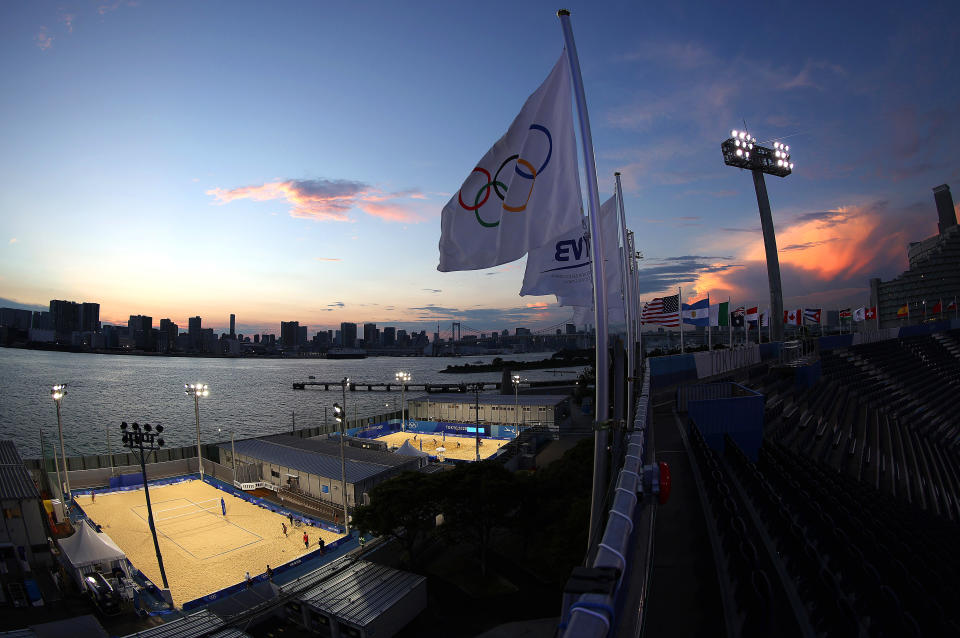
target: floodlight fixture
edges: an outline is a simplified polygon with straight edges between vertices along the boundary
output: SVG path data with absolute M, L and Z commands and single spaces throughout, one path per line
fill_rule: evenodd
M 164 447 L 165 442 L 161 435 L 164 430 L 162 424 L 154 427 L 147 423 L 141 427 L 136 421 L 129 426 L 125 421 L 120 424 L 123 446 L 131 450 L 140 462 L 148 517 L 148 524 L 152 535 L 155 551 L 164 588 L 169 589 L 161 553 L 158 541 L 149 492 L 149 484 L 146 471 L 146 461 L 151 452 L 155 452 Z
M 201 440 L 199 414 L 199 398 L 209 396 L 209 385 L 202 383 L 184 384 L 185 394 L 194 398 L 195 404 L 196 433 L 197 441 L 198 465 L 200 476 L 200 480 L 203 481 L 204 475 L 202 459 Z
M 733 129 L 729 138 L 722 142 L 721 148 L 725 164 L 747 170 L 752 172 L 758 202 L 765 247 L 771 303 L 771 313 L 774 318 L 783 316 L 782 288 L 775 234 L 768 196 L 763 175 L 768 174 L 783 178 L 793 173 L 794 165 L 789 146 L 779 141 L 774 141 L 771 147 L 758 144 L 756 138 L 744 131 Z M 780 320 L 770 321 L 771 341 L 783 341 L 783 324 Z
M 68 505 L 67 501 L 72 498 L 72 493 L 70 488 L 69 475 L 65 454 L 65 448 L 62 428 L 61 403 L 63 398 L 67 393 L 66 384 L 54 384 L 51 389 L 51 398 L 55 401 L 57 417 L 58 431 L 60 442 L 60 456 L 63 467 L 63 477 L 61 478 L 59 467 L 56 457 L 56 446 L 54 445 L 55 466 L 57 470 L 58 484 L 58 490 L 64 498 L 64 506 Z M 64 479 L 66 482 L 66 494 L 62 493 L 64 489 Z
M 412 373 L 405 371 L 399 371 L 395 374 L 395 378 L 401 383 L 401 427 L 402 431 L 406 431 L 405 392 L 406 386 L 412 378 Z

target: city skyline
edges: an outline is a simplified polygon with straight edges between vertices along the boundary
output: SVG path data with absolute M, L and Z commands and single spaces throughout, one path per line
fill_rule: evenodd
M 237 333 L 274 332 L 282 320 L 332 328 L 345 321 L 422 329 L 456 320 L 482 330 L 561 324 L 574 314 L 549 297 L 518 297 L 525 260 L 478 272 L 437 273 L 440 209 L 550 69 L 563 47 L 553 5 L 493 3 L 493 12 L 460 7 L 324 6 L 294 3 L 279 11 L 253 3 L 6 3 L 0 10 L 0 74 L 9 88 L 0 99 L 0 130 L 8 150 L 0 159 L 6 187 L 0 193 L 0 304 L 45 308 L 48 299 L 96 299 L 104 322 L 124 324 L 131 314 L 167 317 L 184 326 L 190 316 L 214 317 L 220 333 L 237 314 Z M 960 183 L 956 145 L 960 110 L 954 4 L 915 3 L 908 14 L 889 2 L 870 9 L 784 5 L 747 8 L 693 4 L 638 8 L 634 3 L 570 3 L 591 116 L 602 198 L 611 193 L 613 171 L 622 171 L 628 224 L 644 256 L 640 299 L 662 296 L 682 284 L 686 301 L 703 296 L 751 304 L 768 299 L 762 242 L 750 175 L 724 167 L 719 145 L 732 129 L 746 126 L 760 141 L 787 140 L 797 164 L 793 176 L 768 181 L 781 263 L 785 306 L 848 307 L 867 303 L 870 277 L 891 278 L 907 268 L 907 245 L 937 233 L 932 187 Z

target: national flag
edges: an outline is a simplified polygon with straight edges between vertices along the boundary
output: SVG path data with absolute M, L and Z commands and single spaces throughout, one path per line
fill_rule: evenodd
M 507 131 L 483 157 L 442 211 L 438 271 L 459 271 L 486 268 L 513 261 L 580 222 L 581 200 L 572 110 L 571 74 L 567 55 L 563 52 L 544 83 L 530 96 Z
M 802 321 L 803 314 L 801 309 L 796 309 L 794 310 L 785 310 L 783 320 L 785 324 L 794 325 L 800 325 Z
M 805 321 L 811 323 L 821 323 L 821 315 L 822 309 L 817 308 L 815 309 L 806 309 L 805 307 L 803 316 Z
M 947 307 L 947 311 L 956 311 L 958 306 L 958 301 L 957 303 L 956 298 L 954 301 L 950 303 Z
M 905 304 L 897 309 L 897 316 L 900 317 L 908 316 L 909 312 L 909 310 L 908 305 Z
M 765 309 L 765 311 L 760 315 L 761 319 L 761 327 L 769 327 L 769 309 Z
M 931 311 L 931 313 L 935 314 L 939 314 L 943 312 L 942 300 L 939 300 L 933 307 Z
M 841 320 L 844 319 L 851 319 L 852 315 L 851 308 L 847 308 L 845 309 L 841 309 L 839 312 L 839 317 Z
M 759 307 L 753 307 L 746 310 L 746 321 L 752 326 L 756 326 L 758 322 L 759 318 Z
M 713 304 L 710 307 L 710 317 L 709 326 L 729 326 L 729 302 L 721 302 L 723 303 Z
M 705 298 L 690 304 L 682 304 L 682 320 L 685 324 L 704 327 L 708 326 L 710 309 L 709 308 L 709 298 Z
M 745 310 L 743 306 L 740 306 L 731 312 L 731 326 L 739 328 L 744 326 L 744 322 Z
M 584 222 L 578 221 L 575 225 L 529 253 L 520 296 L 556 294 L 560 305 L 593 307 L 593 284 L 589 241 L 585 236 Z M 607 200 L 600 208 L 600 221 L 603 249 L 606 254 L 604 271 L 607 284 L 607 294 L 608 306 L 622 308 L 622 280 L 618 234 L 619 224 L 616 196 Z
M 877 307 L 870 307 L 865 309 L 865 319 L 870 320 L 875 320 L 877 317 Z
M 679 295 L 672 295 L 672 296 L 661 298 L 656 298 L 644 305 L 641 316 L 641 324 L 657 324 L 669 327 L 679 327 L 680 323 L 679 310 Z
M 865 320 L 866 316 L 866 310 L 864 307 L 860 307 L 855 310 L 854 315 L 854 321 L 861 322 Z

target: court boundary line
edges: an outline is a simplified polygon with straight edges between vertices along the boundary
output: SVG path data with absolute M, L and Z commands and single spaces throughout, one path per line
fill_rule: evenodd
M 196 555 L 164 532 L 155 524 L 156 531 L 166 539 L 189 555 L 194 561 L 204 561 L 233 552 L 257 543 L 263 541 L 263 537 L 229 520 L 224 516 L 211 512 L 207 509 L 201 508 L 189 498 L 183 497 L 166 501 L 184 500 L 198 508 L 198 513 L 202 512 L 237 528 L 252 536 L 257 539 L 222 552 L 201 558 Z M 140 507 L 146 507 L 145 503 L 144 505 L 131 506 L 130 510 L 147 525 L 149 531 L 149 520 L 140 515 L 135 508 Z

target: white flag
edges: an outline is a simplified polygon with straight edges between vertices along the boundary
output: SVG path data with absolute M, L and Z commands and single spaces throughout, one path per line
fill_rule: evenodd
M 859 307 L 854 311 L 853 316 L 854 321 L 859 322 L 865 321 L 865 307 Z
M 590 242 L 585 236 L 584 221 L 554 237 L 544 245 L 529 251 L 523 283 L 520 296 L 555 294 L 560 305 L 593 307 L 593 286 L 590 249 Z M 608 308 L 622 308 L 622 277 L 618 236 L 619 222 L 616 197 L 612 196 L 600 207 L 600 224 L 603 248 L 605 253 L 605 273 Z
M 439 271 L 455 271 L 481 269 L 513 261 L 579 223 L 581 203 L 573 122 L 570 72 L 566 54 L 562 53 L 546 81 L 530 96 L 504 136 L 486 153 L 442 211 Z

